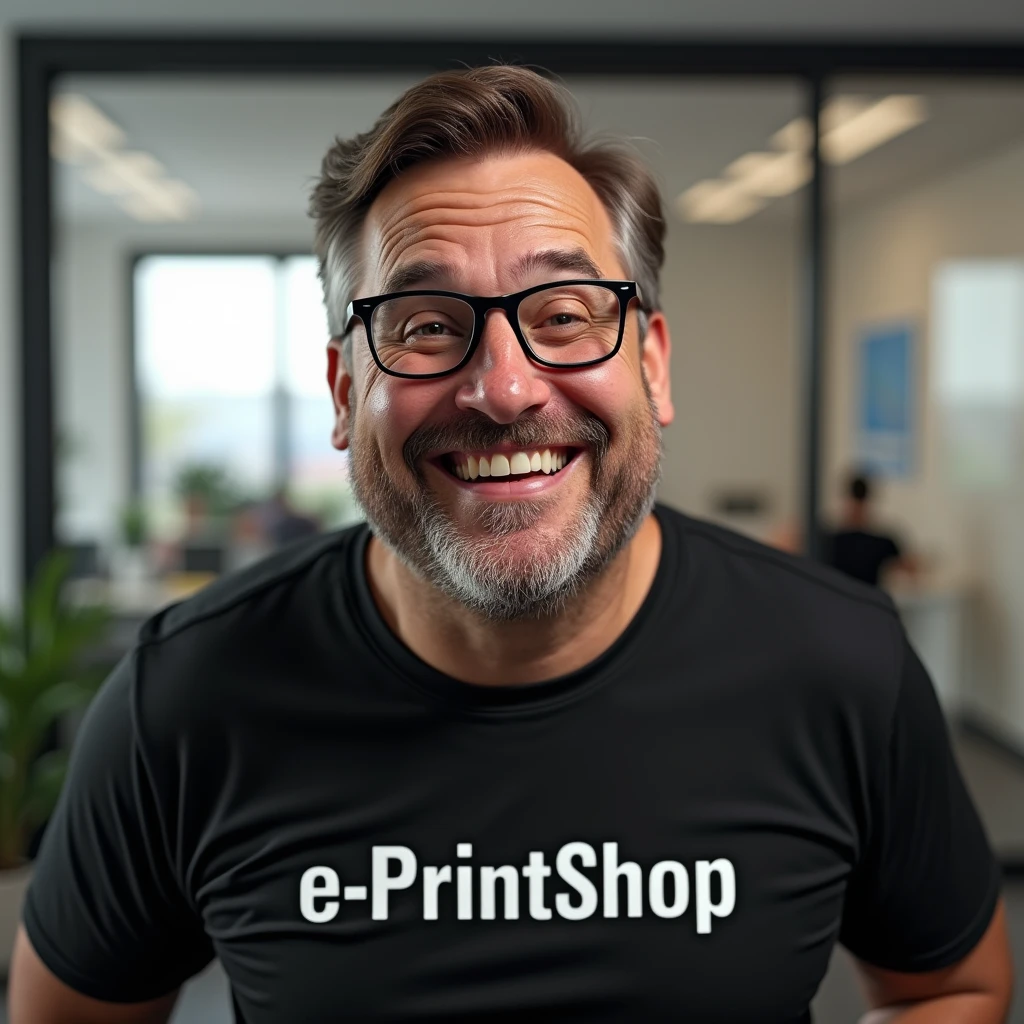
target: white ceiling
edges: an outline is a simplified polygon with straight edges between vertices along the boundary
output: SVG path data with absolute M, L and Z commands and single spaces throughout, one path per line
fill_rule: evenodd
M 711 35 L 730 38 L 821 36 L 870 38 L 887 37 L 942 38 L 957 41 L 985 36 L 1000 38 L 1024 32 L 1024 7 L 1019 0 L 806 0 L 593 0 L 519 0 L 515 3 L 489 3 L 478 0 L 295 0 L 175 0 L 174 4 L 141 0 L 3 0 L 0 20 L 35 29 L 45 26 L 65 34 L 87 27 L 116 30 L 232 31 L 260 29 L 389 33 L 395 35 L 472 35 L 492 31 L 507 36 L 550 38 L 552 33 L 620 38 L 624 36 Z
M 347 136 L 369 128 L 382 110 L 417 78 L 377 77 L 319 77 L 306 80 L 82 77 L 60 82 L 61 90 L 83 93 L 127 132 L 127 148 L 147 150 L 159 159 L 170 176 L 184 180 L 199 193 L 204 221 L 303 219 L 308 196 L 324 152 L 336 135 Z M 656 172 L 667 201 L 700 179 L 718 175 L 728 163 L 747 151 L 768 148 L 768 137 L 802 111 L 803 95 L 797 83 L 771 80 L 666 82 L 655 78 L 626 80 L 567 78 L 589 129 L 631 138 Z M 837 92 L 880 95 L 898 91 L 925 94 L 931 114 L 926 124 L 830 174 L 829 197 L 840 206 L 881 196 L 1024 141 L 1024 83 L 901 80 L 837 82 Z M 57 220 L 130 222 L 114 201 L 93 191 L 75 170 L 57 166 Z M 754 222 L 795 219 L 800 206 L 792 199 L 772 203 Z

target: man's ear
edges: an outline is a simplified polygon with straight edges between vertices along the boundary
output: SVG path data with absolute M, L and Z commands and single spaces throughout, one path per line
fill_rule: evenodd
M 659 422 L 662 427 L 668 426 L 674 420 L 674 409 L 671 398 L 670 361 L 671 343 L 668 325 L 664 316 L 659 310 L 649 314 L 647 332 L 641 347 L 641 364 L 649 385 L 653 399 L 657 409 Z
M 349 445 L 350 424 L 351 416 L 350 391 L 352 380 L 351 373 L 344 360 L 342 339 L 333 336 L 328 342 L 327 351 L 328 362 L 327 381 L 331 392 L 335 413 L 335 420 L 331 436 L 332 445 L 339 450 L 346 450 Z

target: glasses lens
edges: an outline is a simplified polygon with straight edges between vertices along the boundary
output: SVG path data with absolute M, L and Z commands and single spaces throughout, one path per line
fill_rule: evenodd
M 620 306 L 618 294 L 608 287 L 595 285 L 556 285 L 526 296 L 519 306 L 520 327 L 530 347 L 538 358 L 555 363 L 584 363 L 607 357 L 618 345 L 620 328 Z
M 473 309 L 462 300 L 436 295 L 417 295 L 389 299 L 377 306 L 371 317 L 371 330 L 374 347 L 381 362 L 387 369 L 406 374 L 425 375 L 447 371 L 457 365 L 465 355 L 472 337 L 474 320 Z

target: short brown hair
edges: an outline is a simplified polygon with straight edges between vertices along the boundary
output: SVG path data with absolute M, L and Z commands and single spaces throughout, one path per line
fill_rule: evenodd
M 639 284 L 646 310 L 659 309 L 659 273 L 663 261 L 665 224 L 658 187 L 650 171 L 634 152 L 621 141 L 583 142 L 578 109 L 568 89 L 525 67 L 495 64 L 471 69 L 436 73 L 411 88 L 385 111 L 370 130 L 347 140 L 337 139 L 323 159 L 320 178 L 311 195 L 310 214 L 316 222 L 315 241 L 330 332 L 336 337 L 345 331 L 344 312 L 358 282 L 360 233 L 370 206 L 385 186 L 405 169 L 438 158 L 538 150 L 551 152 L 571 165 L 588 181 L 610 214 L 622 263 Z

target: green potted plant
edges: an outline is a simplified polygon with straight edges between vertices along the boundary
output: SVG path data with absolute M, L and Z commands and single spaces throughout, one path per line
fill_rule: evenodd
M 132 549 L 141 549 L 145 543 L 147 536 L 147 522 L 144 505 L 139 501 L 132 501 L 123 508 L 121 514 L 121 539 L 126 547 Z
M 120 514 L 120 527 L 118 539 L 111 551 L 110 568 L 112 578 L 120 585 L 133 592 L 141 588 L 149 575 L 146 546 L 148 524 L 145 509 L 141 501 L 133 500 L 123 507 Z
M 50 730 L 66 714 L 85 707 L 91 699 L 104 675 L 83 665 L 83 654 L 101 638 L 109 622 L 109 613 L 103 607 L 71 607 L 63 593 L 70 565 L 70 555 L 55 551 L 43 560 L 24 594 L 20 608 L 0 616 L 0 969 L 7 970 L 25 891 L 32 871 L 27 848 L 38 826 L 48 818 L 56 802 L 66 773 L 68 751 L 61 749 L 40 753 Z
M 186 532 L 191 534 L 222 527 L 225 519 L 238 502 L 239 495 L 225 468 L 215 463 L 188 463 L 180 469 L 175 482 L 175 490 L 184 504 L 187 523 Z

